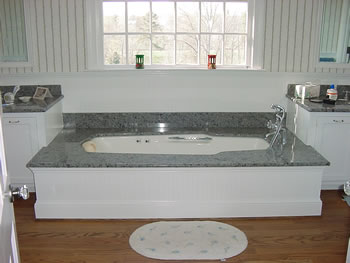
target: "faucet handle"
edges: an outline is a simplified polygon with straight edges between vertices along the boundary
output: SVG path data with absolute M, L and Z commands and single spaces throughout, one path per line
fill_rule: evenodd
M 272 129 L 276 126 L 275 125 L 270 119 L 267 123 L 267 128 Z
M 285 108 L 280 105 L 274 104 L 272 104 L 271 107 L 273 109 L 277 112 L 281 112 L 284 113 L 285 112 Z

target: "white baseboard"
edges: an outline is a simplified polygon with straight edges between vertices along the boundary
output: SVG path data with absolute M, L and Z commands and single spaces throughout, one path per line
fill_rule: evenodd
M 338 178 L 337 178 L 330 179 L 324 179 L 322 182 L 322 190 L 336 190 L 343 189 L 343 186 L 346 181 L 350 179 Z
M 276 202 L 253 203 L 214 202 L 209 203 L 197 202 L 153 202 L 105 203 L 74 203 L 75 202 L 53 203 L 36 202 L 35 207 L 36 218 L 47 219 L 59 218 L 64 219 L 93 219 L 97 218 L 104 219 L 121 219 L 144 218 L 213 218 L 236 217 L 253 217 L 298 216 L 317 216 L 321 215 L 322 205 L 322 201 L 314 202 L 283 202 L 275 203 Z

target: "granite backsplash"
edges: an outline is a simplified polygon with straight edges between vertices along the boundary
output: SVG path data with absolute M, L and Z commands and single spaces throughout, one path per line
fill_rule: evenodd
M 116 128 L 120 129 L 131 128 L 192 128 L 198 129 L 213 128 L 265 128 L 268 120 L 274 120 L 276 115 L 272 112 L 201 112 L 184 112 L 180 113 L 63 113 L 64 127 L 67 128 Z

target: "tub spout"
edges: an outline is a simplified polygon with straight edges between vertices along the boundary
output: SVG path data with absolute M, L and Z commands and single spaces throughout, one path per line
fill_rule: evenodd
M 282 136 L 282 145 L 286 144 L 286 129 L 282 127 L 284 119 L 285 119 L 285 110 L 283 106 L 272 104 L 271 108 L 275 110 L 276 116 L 276 120 L 274 124 L 271 120 L 267 123 L 267 127 L 273 131 L 265 135 L 265 139 L 273 135 L 273 136 L 270 142 L 270 148 L 273 147 L 273 146 L 276 141 L 278 136 Z

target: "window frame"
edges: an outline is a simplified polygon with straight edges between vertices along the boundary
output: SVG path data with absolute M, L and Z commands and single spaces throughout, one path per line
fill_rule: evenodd
M 103 10 L 102 6 L 104 2 L 108 1 L 112 2 L 116 1 L 123 2 L 138 2 L 142 1 L 149 2 L 158 2 L 163 0 L 86 0 L 86 21 L 87 59 L 87 70 L 102 70 L 135 69 L 135 66 L 131 64 L 123 65 L 104 65 L 104 43 L 103 20 Z M 217 69 L 236 69 L 240 70 L 245 69 L 262 69 L 263 53 L 264 26 L 265 14 L 265 0 L 247 0 L 248 4 L 247 46 L 246 47 L 247 51 L 246 65 L 217 65 Z M 145 69 L 207 69 L 207 65 L 193 64 L 177 64 L 171 65 L 159 64 L 152 64 L 150 65 L 145 65 Z M 233 2 L 229 0 L 191 0 L 193 2 Z M 221 33 L 212 33 L 210 34 L 226 36 L 225 32 Z M 185 2 L 184 0 L 166 0 L 164 1 Z M 209 34 L 204 32 L 193 33 L 195 34 L 202 35 Z M 173 35 L 179 34 L 179 35 L 183 33 L 174 32 Z M 238 2 L 241 0 L 233 0 Z M 145 34 L 153 34 L 151 32 Z M 227 35 L 231 35 L 229 32 Z

